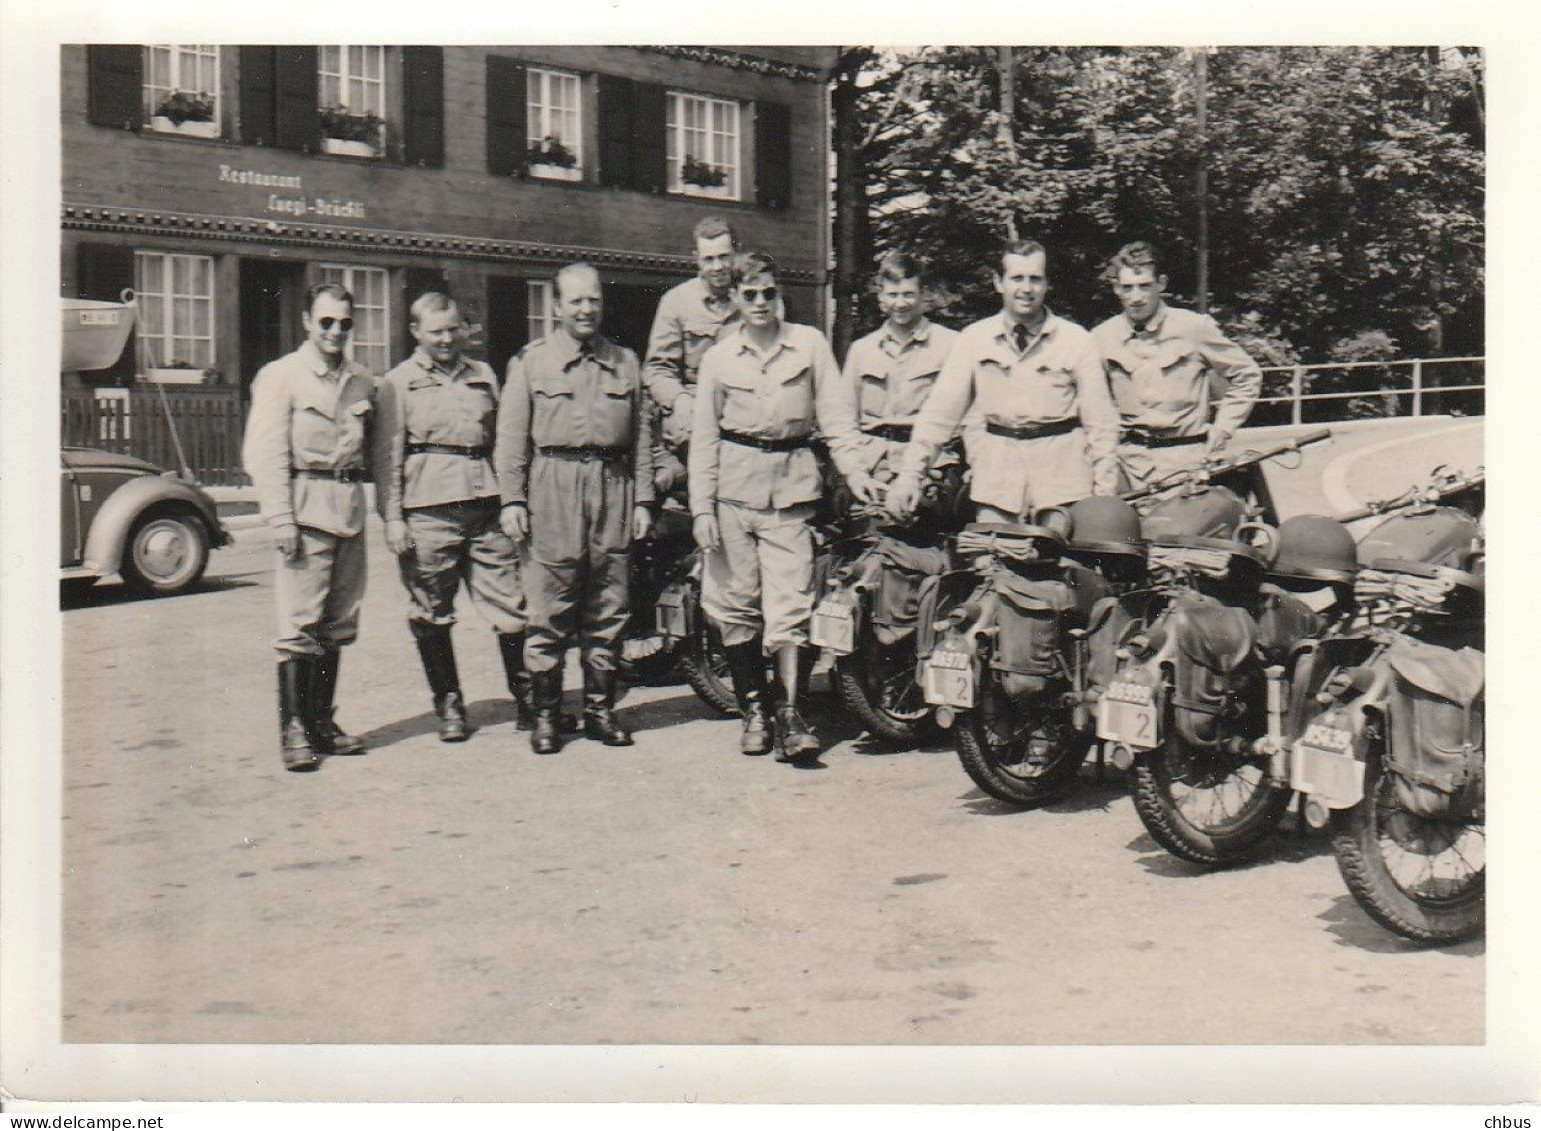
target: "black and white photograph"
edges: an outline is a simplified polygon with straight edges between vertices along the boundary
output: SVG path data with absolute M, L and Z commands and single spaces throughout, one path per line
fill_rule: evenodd
M 35 89 L 5 89 L 46 132 L 6 151 L 38 176 L 25 241 L 7 216 L 7 293 L 30 290 L 26 345 L 6 326 L 5 548 L 26 548 L 4 584 L 5 831 L 10 947 L 5 1092 L 27 1100 L 540 1100 L 1512 1103 L 1537 1100 L 1526 834 L 1513 763 L 1525 760 L 1520 659 L 1511 653 L 1495 790 L 1495 891 L 1487 880 L 1487 524 L 1490 182 L 1522 142 L 1490 93 L 1534 44 L 1503 43 L 1501 7 L 1472 18 L 1267 31 L 1134 22 L 1050 35 L 1016 17 L 864 29 L 932 45 L 832 44 L 811 11 L 735 41 L 636 13 L 543 40 L 504 14 L 467 27 L 309 17 L 288 33 L 239 20 L 207 43 L 137 43 L 131 18 L 35 44 Z M 1510 596 L 1494 631 L 1523 633 L 1523 540 L 1511 505 L 1498 526 Z M 48 1067 L 39 1091 L 16 1085 L 20 1051 Z M 1271 1047 L 1297 1068 L 1241 1072 Z

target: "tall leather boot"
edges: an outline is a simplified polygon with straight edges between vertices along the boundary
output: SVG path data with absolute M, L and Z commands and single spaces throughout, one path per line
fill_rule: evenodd
M 531 750 L 537 754 L 553 754 L 559 751 L 563 745 L 559 724 L 562 688 L 562 668 L 560 664 L 549 671 L 531 673 L 533 703 L 535 712 L 533 731 L 531 735 Z
M 735 696 L 743 718 L 743 728 L 740 740 L 740 752 L 746 755 L 765 755 L 773 745 L 763 649 L 760 637 L 749 642 L 725 647 L 724 651 L 728 662 Z
M 413 623 L 412 629 L 433 698 L 434 709 L 439 719 L 438 736 L 441 742 L 461 742 L 470 736 L 449 628 Z
M 776 652 L 777 671 L 783 694 L 782 701 L 776 712 L 779 747 L 777 760 L 794 763 L 812 760 L 820 753 L 821 743 L 810 725 L 805 722 L 800 713 L 803 670 L 799 645 L 781 645 Z
M 328 648 L 314 661 L 311 691 L 311 741 L 316 754 L 361 755 L 367 752 L 365 745 L 361 740 L 342 731 L 335 723 L 335 697 L 340 665 L 340 648 Z
M 319 767 L 320 761 L 311 745 L 306 720 L 309 715 L 309 698 L 313 675 L 312 669 L 314 662 L 311 658 L 297 655 L 280 660 L 277 665 L 281 746 L 281 756 L 286 770 L 298 772 L 311 771 Z
M 515 703 L 517 731 L 529 731 L 533 728 L 535 714 L 532 677 L 525 669 L 523 652 L 526 639 L 525 633 L 501 634 L 497 636 L 509 692 Z M 558 710 L 558 725 L 561 733 L 574 733 L 577 729 L 577 720 L 572 714 Z
M 583 719 L 585 735 L 601 741 L 607 746 L 622 747 L 634 745 L 631 733 L 616 723 L 613 713 L 616 697 L 616 674 L 614 669 L 600 669 L 586 656 L 583 663 L 584 695 Z

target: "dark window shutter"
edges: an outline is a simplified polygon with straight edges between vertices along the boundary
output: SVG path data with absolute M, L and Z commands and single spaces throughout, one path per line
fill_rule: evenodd
M 666 287 L 617 283 L 606 280 L 604 286 L 604 309 L 603 332 L 613 341 L 632 349 L 640 358 L 645 357 L 653 319 L 659 302 Z
M 115 302 L 121 301 L 123 290 L 134 288 L 136 280 L 135 252 L 133 247 L 82 242 L 77 247 L 76 297 Z M 89 379 L 94 383 L 132 384 L 136 371 L 137 336 L 131 334 L 118 361 L 108 369 L 92 371 Z
M 599 133 L 599 180 L 602 185 L 626 188 L 633 187 L 632 159 L 633 141 L 633 112 L 634 90 L 638 85 L 627 79 L 609 75 L 599 75 L 598 80 Z
M 790 202 L 791 176 L 791 150 L 790 107 L 784 103 L 759 102 L 757 106 L 755 160 L 755 178 L 758 204 L 767 208 L 786 209 Z
M 139 129 L 143 120 L 143 83 L 142 68 L 143 50 L 140 45 L 96 45 L 87 47 L 88 77 L 88 120 L 93 124 L 126 129 Z
M 241 46 L 238 55 L 240 95 L 240 136 L 244 145 L 274 145 L 276 141 L 276 115 L 275 48 L 271 46 Z
M 321 144 L 318 78 L 318 49 L 313 46 L 286 46 L 275 47 L 275 144 L 284 148 L 312 151 L 318 150 Z
M 522 175 L 525 167 L 524 158 L 527 147 L 527 94 L 525 69 L 514 60 L 503 56 L 489 55 L 486 59 L 486 122 L 487 166 L 489 172 L 498 175 Z
M 632 94 L 632 126 L 633 146 L 631 187 L 641 191 L 660 193 L 665 192 L 667 181 L 666 157 L 667 149 L 667 116 L 666 104 L 667 92 L 665 87 L 634 82 Z
M 486 303 L 483 320 L 487 359 L 501 383 L 504 378 L 508 361 L 526 344 L 528 336 L 528 299 L 525 279 L 508 276 L 488 276 L 487 280 Z
M 403 312 L 401 322 L 406 353 L 410 354 L 417 344 L 411 333 L 411 305 L 422 294 L 433 291 L 449 294 L 449 285 L 446 273 L 438 268 L 407 267 L 404 272 Z
M 406 163 L 438 168 L 444 165 L 444 48 L 433 46 L 407 46 L 403 48 L 404 62 L 404 96 L 405 112 L 403 158 Z

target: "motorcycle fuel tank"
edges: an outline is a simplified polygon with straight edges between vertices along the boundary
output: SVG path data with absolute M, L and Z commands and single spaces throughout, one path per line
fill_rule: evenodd
M 1394 515 L 1371 531 L 1358 545 L 1358 555 L 1361 566 L 1371 566 L 1379 559 L 1394 559 L 1467 570 L 1474 542 L 1480 538 L 1479 523 L 1464 511 L 1447 507 L 1435 507 L 1425 511 Z

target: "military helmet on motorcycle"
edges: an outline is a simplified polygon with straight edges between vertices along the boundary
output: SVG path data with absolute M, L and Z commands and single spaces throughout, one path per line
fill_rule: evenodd
M 1132 504 L 1120 498 L 1103 496 L 1087 496 L 1066 507 L 1071 520 L 1070 545 L 1072 549 L 1098 553 L 1144 558 L 1147 547 L 1141 532 L 1141 518 Z
M 1344 524 L 1334 519 L 1318 515 L 1299 515 L 1286 520 L 1279 526 L 1277 535 L 1278 549 L 1268 573 L 1274 578 L 1320 585 L 1352 583 L 1358 570 L 1358 558 L 1354 539 Z

